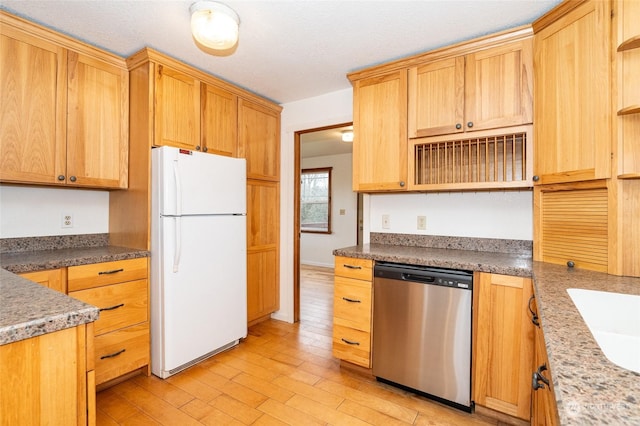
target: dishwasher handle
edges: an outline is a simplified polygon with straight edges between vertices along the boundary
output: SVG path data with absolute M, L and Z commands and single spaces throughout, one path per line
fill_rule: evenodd
M 409 281 L 425 283 L 434 283 L 435 281 L 435 277 L 430 275 L 426 275 L 414 274 L 404 272 L 403 274 L 402 272 L 402 279 L 406 281 Z

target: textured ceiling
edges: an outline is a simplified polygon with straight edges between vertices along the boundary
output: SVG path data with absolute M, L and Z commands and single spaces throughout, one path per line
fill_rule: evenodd
M 100 1 L 18 0 L 0 0 L 1 8 L 125 57 L 147 46 L 151 47 L 276 102 L 286 103 L 351 87 L 345 74 L 362 68 L 531 22 L 557 4 L 560 0 L 437 0 L 408 1 L 292 0 L 287 1 L 267 0 L 257 1 L 233 0 L 223 1 L 240 15 L 240 40 L 235 52 L 229 56 L 213 56 L 198 49 L 191 38 L 189 8 L 193 0 L 104 0 Z

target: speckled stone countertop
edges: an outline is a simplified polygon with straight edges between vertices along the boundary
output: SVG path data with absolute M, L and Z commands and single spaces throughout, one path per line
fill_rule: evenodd
M 602 273 L 568 268 L 564 266 L 532 261 L 530 253 L 506 253 L 373 243 L 333 250 L 334 255 L 410 264 L 477 271 L 519 276 L 533 277 L 540 321 L 544 334 L 561 425 L 640 425 L 640 374 L 619 367 L 609 361 L 604 355 L 566 291 L 569 287 L 640 295 L 640 278 L 619 277 Z M 466 243 L 460 244 L 454 242 L 452 247 L 470 247 Z M 425 243 L 424 239 L 416 244 Z M 640 321 L 640 317 L 631 320 Z
M 0 346 L 29 338 L 95 321 L 99 315 L 98 308 L 42 286 L 4 270 L 0 270 Z
M 355 246 L 333 250 L 334 255 L 383 261 L 419 265 L 493 273 L 516 276 L 530 277 L 532 264 L 531 256 L 527 254 L 489 252 L 438 248 L 426 247 L 403 246 L 380 244 L 366 244 L 359 246 Z
M 98 247 L 84 247 L 47 250 L 28 251 L 8 253 L 3 253 L 0 257 L 0 267 L 14 273 L 30 272 L 40 270 L 104 262 L 130 259 L 150 256 L 148 251 L 115 246 L 102 246 Z
M 13 274 L 79 265 L 144 257 L 149 257 L 149 251 L 113 246 L 90 246 L 46 249 L 42 250 L 24 250 L 24 247 L 42 247 L 35 238 L 33 239 L 21 239 L 19 251 L 11 252 L 1 252 L 0 257 L 0 328 L 0 345 L 6 344 L 90 322 L 98 320 L 98 308 L 32 282 Z M 50 247 L 49 240 L 45 238 L 46 248 Z M 23 240 L 34 240 L 25 245 Z
M 537 307 L 545 341 L 560 419 L 563 425 L 640 425 L 640 374 L 617 366 L 607 359 L 592 335 L 566 290 L 570 288 L 577 288 L 640 295 L 640 278 L 622 277 L 539 262 L 533 262 L 533 273 Z M 637 317 L 629 319 L 640 323 L 640 311 Z

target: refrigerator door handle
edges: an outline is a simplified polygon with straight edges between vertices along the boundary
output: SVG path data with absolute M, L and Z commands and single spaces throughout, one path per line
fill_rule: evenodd
M 173 162 L 173 168 L 175 183 L 176 208 L 176 215 L 179 216 L 181 215 L 182 200 L 181 181 L 180 174 L 178 166 L 178 162 L 177 160 Z
M 173 272 L 176 273 L 179 271 L 179 267 L 181 255 L 182 248 L 181 221 L 181 217 L 174 217 L 175 223 L 175 240 L 174 255 Z

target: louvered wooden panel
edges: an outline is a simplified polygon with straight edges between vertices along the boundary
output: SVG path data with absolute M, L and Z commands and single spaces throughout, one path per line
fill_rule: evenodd
M 607 188 L 600 189 L 589 189 L 547 192 L 543 192 L 541 200 L 542 216 L 542 260 L 549 263 L 565 264 L 570 260 L 574 262 L 576 267 L 606 272 L 608 267 L 608 209 Z

